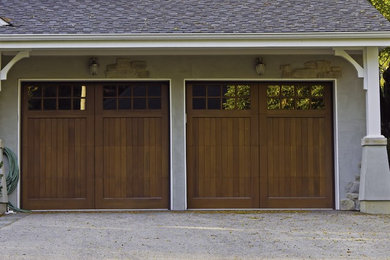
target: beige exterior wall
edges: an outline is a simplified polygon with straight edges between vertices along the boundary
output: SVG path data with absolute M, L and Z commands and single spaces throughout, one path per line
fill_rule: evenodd
M 361 139 L 365 134 L 365 100 L 362 79 L 357 78 L 357 73 L 353 66 L 343 59 L 335 56 L 313 55 L 266 55 L 262 56 L 266 65 L 266 74 L 260 77 L 256 73 L 254 67 L 256 56 L 251 55 L 233 56 L 139 56 L 126 57 L 132 60 L 145 60 L 150 79 L 171 79 L 171 150 L 172 160 L 171 164 L 173 195 L 172 205 L 173 209 L 184 209 L 185 205 L 185 109 L 185 90 L 184 83 L 185 79 L 247 79 L 251 80 L 272 79 L 276 80 L 281 78 L 280 64 L 291 64 L 292 68 L 302 68 L 305 61 L 322 60 L 331 61 L 332 66 L 340 66 L 342 70 L 342 76 L 336 79 L 337 90 L 335 94 L 337 105 L 337 121 L 338 147 L 338 162 L 340 199 L 345 198 L 347 185 L 360 172 L 359 168 L 362 154 Z M 18 79 L 106 79 L 105 70 L 107 65 L 116 63 L 116 57 L 107 56 L 98 57 L 100 65 L 98 75 L 93 77 L 89 75 L 87 65 L 90 57 L 77 56 L 71 57 L 59 56 L 43 57 L 33 56 L 19 62 L 10 70 L 7 80 L 2 82 L 2 90 L 0 94 L 0 138 L 4 140 L 6 146 L 19 153 L 19 100 Z M 12 202 L 16 203 L 17 198 L 15 193 L 11 197 Z M 7 57 L 3 59 L 3 64 L 7 62 Z M 129 81 L 134 77 L 128 77 Z

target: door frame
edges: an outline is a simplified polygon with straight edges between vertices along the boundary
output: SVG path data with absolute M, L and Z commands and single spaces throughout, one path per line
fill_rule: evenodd
M 187 82 L 206 81 L 233 82 L 254 82 L 258 83 L 267 82 L 311 82 L 315 81 L 322 82 L 331 82 L 333 86 L 332 89 L 332 118 L 333 133 L 332 131 L 333 139 L 333 179 L 334 179 L 333 183 L 334 189 L 333 193 L 335 209 L 338 210 L 340 209 L 340 189 L 339 185 L 340 179 L 339 175 L 338 142 L 339 137 L 338 136 L 337 98 L 337 78 L 303 78 L 299 79 L 295 78 L 263 78 L 259 79 L 247 78 L 197 78 L 193 79 L 189 78 L 185 78 L 183 84 L 185 94 L 184 99 L 185 114 L 187 119 Z M 185 190 L 186 200 L 188 204 L 187 171 L 187 161 L 185 161 L 185 167 L 186 171 L 185 176 Z M 185 147 L 187 147 L 186 141 L 187 139 L 187 134 L 185 130 Z M 184 155 L 187 159 L 187 148 Z M 187 124 L 185 128 L 187 130 Z
M 22 161 L 23 160 L 22 155 L 22 117 L 23 119 L 22 110 L 23 93 L 22 84 L 25 82 L 84 82 L 90 83 L 107 82 L 162 82 L 164 81 L 168 83 L 168 99 L 169 107 L 168 105 L 169 113 L 168 119 L 169 133 L 169 143 L 169 160 L 168 164 L 169 170 L 169 188 L 168 192 L 169 200 L 169 209 L 171 209 L 173 202 L 173 189 L 172 185 L 173 175 L 171 164 L 172 164 L 171 157 L 172 159 L 172 140 L 171 136 L 172 128 L 172 104 L 171 100 L 172 94 L 172 80 L 169 78 L 85 78 L 19 78 L 17 85 L 17 148 L 18 150 L 17 155 L 18 159 L 19 157 L 18 164 L 19 169 L 21 169 Z M 16 190 L 16 206 L 20 208 L 22 200 L 21 188 L 22 176 L 22 172 L 19 179 Z M 93 210 L 99 210 L 98 208 Z

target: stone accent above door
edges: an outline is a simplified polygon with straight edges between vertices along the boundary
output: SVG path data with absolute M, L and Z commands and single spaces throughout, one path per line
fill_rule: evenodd
M 337 66 L 331 66 L 331 61 L 321 60 L 316 60 L 310 61 L 305 62 L 303 68 L 292 68 L 291 64 L 284 64 L 280 66 L 281 74 L 281 78 L 338 78 L 342 76 L 342 71 L 341 67 Z
M 107 65 L 105 73 L 107 78 L 149 78 L 149 71 L 145 68 L 147 68 L 147 65 L 145 61 L 142 61 L 132 60 L 128 58 L 117 58 L 116 63 Z

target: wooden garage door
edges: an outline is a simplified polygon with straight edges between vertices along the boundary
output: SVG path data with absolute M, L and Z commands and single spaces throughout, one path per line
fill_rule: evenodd
M 23 89 L 22 154 L 22 207 L 29 209 L 66 209 L 89 208 L 168 208 L 168 141 L 168 85 L 164 83 L 136 82 L 128 83 L 85 83 L 81 82 L 65 83 L 26 82 L 21 85 Z
M 187 85 L 187 154 L 188 176 L 188 208 L 257 208 L 259 200 L 258 169 L 258 154 L 259 144 L 258 139 L 257 88 L 250 84 L 229 84 L 207 82 L 203 83 L 192 83 Z
M 274 82 L 252 83 L 206 82 L 193 82 L 187 84 L 187 152 L 188 178 L 188 204 L 190 208 L 293 208 L 308 207 L 333 208 L 332 114 L 331 97 L 331 84 L 322 82 Z

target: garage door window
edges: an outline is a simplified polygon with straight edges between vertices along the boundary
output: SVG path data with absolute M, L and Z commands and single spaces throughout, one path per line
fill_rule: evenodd
M 270 110 L 321 110 L 325 109 L 324 98 L 324 86 L 320 84 L 307 85 L 303 84 L 295 84 L 293 85 L 290 84 L 286 85 L 267 85 L 267 109 Z
M 161 86 L 157 86 L 135 85 L 121 84 L 119 85 L 107 85 L 103 87 L 103 106 L 104 110 L 124 110 L 139 109 L 143 110 L 148 109 L 156 110 L 157 109 L 161 109 Z
M 209 110 L 246 110 L 250 109 L 250 86 L 245 84 L 219 84 L 211 84 L 205 85 L 201 84 L 197 85 L 193 85 L 192 90 L 192 103 L 193 109 L 198 110 L 204 109 Z
M 86 110 L 86 86 L 66 84 L 67 85 L 60 85 L 48 83 L 44 84 L 42 83 L 38 85 L 31 85 L 27 87 L 28 103 L 28 109 L 31 110 L 43 111 L 56 110 Z

